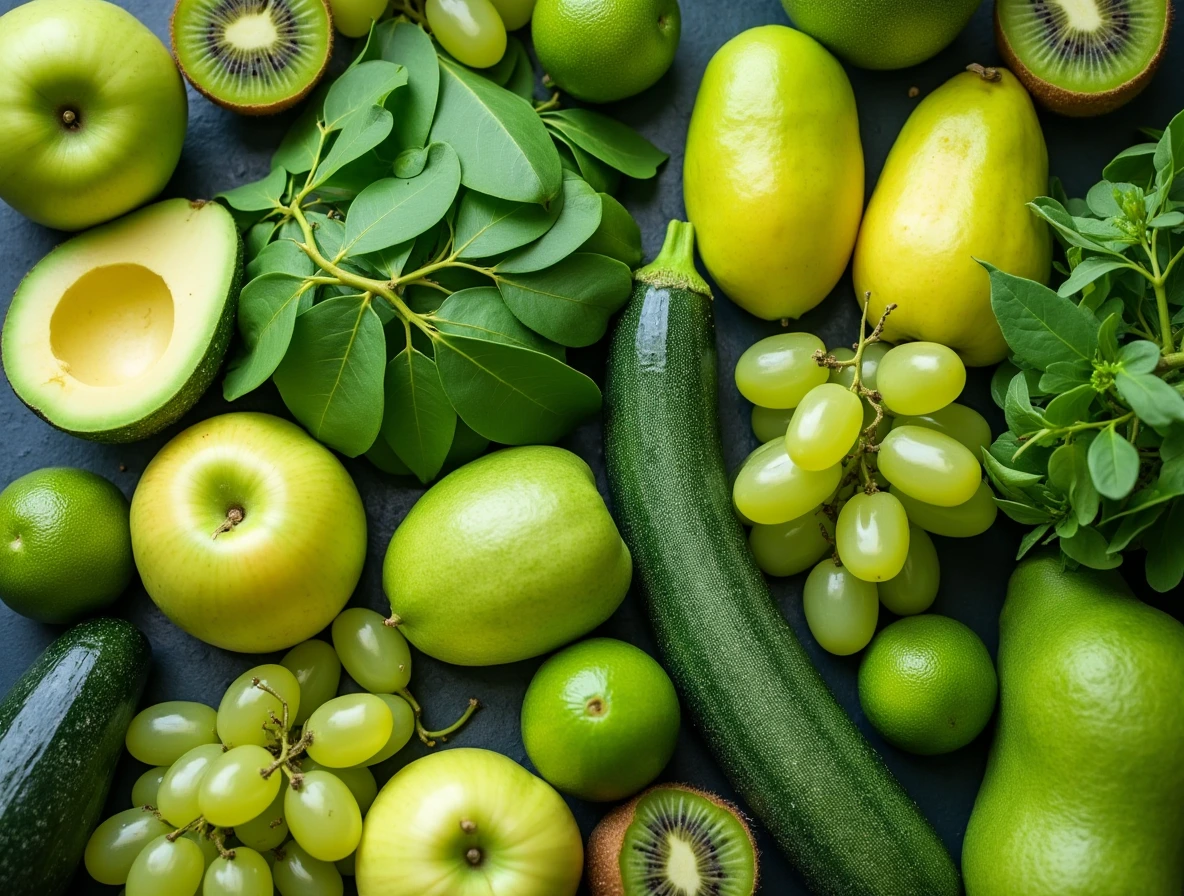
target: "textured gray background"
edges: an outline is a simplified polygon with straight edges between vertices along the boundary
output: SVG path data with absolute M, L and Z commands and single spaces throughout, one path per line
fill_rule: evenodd
M 714 50 L 744 28 L 787 21 L 777 0 L 683 0 L 683 40 L 671 72 L 650 91 L 608 109 L 646 134 L 672 156 L 655 181 L 627 184 L 620 197 L 641 222 L 648 258 L 659 248 L 667 219 L 684 215 L 680 181 L 684 135 L 701 75 Z M 800 578 L 774 583 L 775 597 L 833 689 L 934 824 L 956 859 L 984 765 L 989 733 L 953 756 L 915 758 L 885 745 L 861 717 L 855 687 L 858 658 L 836 658 L 822 652 L 811 640 L 800 609 Z M 7 388 L 0 392 L 0 485 L 43 465 L 85 466 L 113 480 L 130 496 L 145 465 L 168 438 L 196 420 L 230 410 L 216 386 L 180 424 L 140 444 L 101 446 L 58 433 L 28 412 Z M 190 123 L 182 160 L 165 195 L 199 198 L 263 176 L 291 115 L 268 120 L 242 118 L 216 107 L 190 90 Z M 1043 114 L 1053 172 L 1063 178 L 1071 195 L 1083 195 L 1110 157 L 1138 139 L 1138 126 L 1162 127 L 1184 104 L 1184 43 L 1177 40 L 1150 90 L 1125 109 L 1100 121 L 1073 121 Z M 990 21 L 991 0 L 986 1 L 965 33 L 937 58 L 915 69 L 886 73 L 849 70 L 858 100 L 869 193 L 898 131 L 918 101 L 907 96 L 913 85 L 925 95 L 971 62 L 997 63 Z M 538 661 L 483 669 L 456 668 L 416 655 L 412 684 L 433 722 L 449 720 L 471 694 L 480 697 L 485 707 L 454 745 L 492 747 L 526 763 L 518 729 L 521 698 Z M 153 642 L 154 666 L 145 700 L 190 699 L 215 705 L 228 682 L 249 667 L 272 658 L 231 654 L 206 645 L 172 627 L 137 585 L 114 609 L 134 621 Z M 942 589 L 933 611 L 956 617 L 976 629 L 993 652 L 997 641 L 997 616 L 1020 533 L 1004 523 L 969 543 L 935 538 L 942 561 Z M 423 489 L 382 475 L 362 459 L 345 461 L 364 497 L 369 520 L 370 556 L 352 604 L 388 611 L 381 587 L 381 562 L 392 532 Z M 756 445 L 748 425 L 749 405 L 736 393 L 730 373 L 745 347 L 778 327 L 752 318 L 721 298 L 717 303 L 721 367 L 720 396 L 727 457 L 734 466 Z M 0 203 L 0 295 L 5 307 L 21 276 L 63 237 L 31 223 Z M 60 630 L 21 618 L 0 605 L 0 694 L 6 690 Z M 817 332 L 831 345 L 851 342 L 857 322 L 849 275 L 823 304 L 800 321 L 796 328 Z M 664 777 L 732 794 L 697 736 L 685 725 L 677 753 Z M 807 892 L 763 830 L 763 895 Z M 639 602 L 633 595 L 600 632 L 654 649 Z M 564 443 L 595 467 L 606 495 L 599 421 L 585 424 Z M 167 42 L 168 4 L 162 0 L 119 0 Z M 130 805 L 130 786 L 143 767 L 125 756 L 109 801 L 108 814 Z M 1003 420 L 990 402 L 985 373 L 973 372 L 964 400 L 986 413 L 998 432 Z M 286 413 L 271 384 L 238 402 L 233 408 Z M 424 751 L 417 742 L 380 768 L 380 781 Z M 603 353 L 595 348 L 577 354 L 576 363 L 602 379 Z M 602 812 L 597 806 L 570 801 L 586 835 Z M 114 893 L 79 873 L 75 893 Z M 16 0 L 0 0 L 0 14 L 19 4 Z

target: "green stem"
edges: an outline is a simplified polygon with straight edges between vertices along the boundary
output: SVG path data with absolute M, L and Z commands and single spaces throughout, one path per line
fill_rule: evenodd
M 433 731 L 427 730 L 422 721 L 423 708 L 409 690 L 405 688 L 399 692 L 413 709 L 417 733 L 421 741 L 428 747 L 433 747 L 437 745 L 437 741 L 446 741 L 448 737 L 463 728 L 480 707 L 479 701 L 475 698 L 470 698 L 467 708 L 457 721 L 446 728 Z
M 693 224 L 672 219 L 669 223 L 664 243 L 657 257 L 649 264 L 635 271 L 634 280 L 662 288 L 672 288 L 685 289 L 708 298 L 712 298 L 711 289 L 695 268 L 694 259 L 695 236 Z
M 534 104 L 536 113 L 541 113 L 560 108 L 560 95 L 559 91 L 555 91 L 552 95 L 550 99 L 539 103 Z
M 1174 370 L 1184 368 L 1184 350 L 1163 355 L 1161 358 L 1157 369 L 1161 371 Z
M 1012 457 L 1013 461 L 1021 456 L 1028 448 L 1046 438 L 1053 436 L 1061 439 L 1079 432 L 1092 429 L 1104 429 L 1112 426 L 1116 427 L 1136 417 L 1133 411 L 1129 411 L 1119 417 L 1098 421 L 1078 423 L 1070 426 L 1055 428 L 1047 428 L 1034 432 L 1028 436 L 1025 442 L 1015 453 Z

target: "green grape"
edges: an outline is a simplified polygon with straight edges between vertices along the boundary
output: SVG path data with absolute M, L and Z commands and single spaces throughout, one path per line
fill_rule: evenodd
M 836 546 L 841 562 L 855 576 L 868 582 L 882 582 L 897 576 L 904 566 L 909 551 L 909 528 L 907 514 L 895 495 L 881 491 L 871 495 L 861 492 L 852 497 L 843 507 L 839 515 L 836 528 Z
M 405 638 L 397 629 L 386 625 L 384 619 L 371 609 L 352 608 L 344 611 L 336 617 L 331 628 L 333 644 L 347 672 L 361 687 L 372 693 L 394 693 L 407 687 L 411 673 L 411 660 L 410 651 Z
M 382 19 L 390 0 L 329 0 L 334 26 L 342 35 L 352 38 L 359 38 L 367 35 L 374 20 Z
M 754 525 L 749 536 L 749 543 L 758 566 L 763 571 L 772 576 L 782 577 L 795 575 L 810 568 L 830 552 L 831 546 L 823 536 L 820 526 L 826 526 L 829 533 L 833 528 L 828 519 L 816 509 L 785 523 L 770 525 Z
M 336 695 L 340 681 L 342 665 L 333 646 L 325 641 L 313 639 L 297 645 L 285 654 L 280 663 L 295 676 L 300 688 L 300 700 L 299 711 L 293 716 L 292 725 L 301 725 L 317 708 Z
M 100 883 L 111 885 L 120 885 L 126 882 L 130 869 L 136 858 L 147 844 L 160 836 L 171 832 L 172 828 L 152 813 L 140 808 L 132 808 L 118 813 L 102 822 L 91 835 L 85 848 L 84 864 L 91 877 Z
M 875 390 L 877 386 L 877 378 L 879 362 L 892 346 L 882 341 L 865 345 L 861 366 L 861 385 L 870 390 Z M 849 389 L 854 383 L 854 365 L 829 370 L 829 381 Z M 839 361 L 853 360 L 856 352 L 846 347 L 839 347 L 828 352 Z
M 807 578 L 803 590 L 803 609 L 809 629 L 819 645 L 830 653 L 843 656 L 858 652 L 869 643 L 875 631 L 879 605 L 876 585 L 858 578 L 844 567 L 836 566 L 832 559 L 826 558 L 816 565 Z
M 933 534 L 959 538 L 976 536 L 988 530 L 995 521 L 998 510 L 991 487 L 985 481 L 980 483 L 977 490 L 970 500 L 963 504 L 952 507 L 937 506 L 919 501 L 900 491 L 895 493 L 904 507 L 911 523 Z
M 356 851 L 345 858 L 336 862 L 335 865 L 338 871 L 344 876 L 356 876 Z
M 767 525 L 786 522 L 802 515 L 829 498 L 839 483 L 842 468 L 837 464 L 823 471 L 806 471 L 795 464 L 786 451 L 784 439 L 778 439 L 761 446 L 742 466 L 734 484 L 733 499 L 737 510 L 747 519 L 753 522 Z
M 877 460 L 878 469 L 888 480 L 894 491 L 903 492 L 918 500 L 940 506 L 953 507 L 970 500 L 978 489 L 982 473 L 978 460 L 966 447 L 949 435 L 917 426 L 894 427 L 880 445 Z
M 340 873 L 333 864 L 314 858 L 293 839 L 282 846 L 283 856 L 276 861 L 272 869 L 274 882 L 281 896 L 343 896 L 344 886 Z
M 762 444 L 775 439 L 784 438 L 795 409 L 771 409 L 758 406 L 753 406 L 751 417 L 752 429 L 756 437 Z
M 201 850 L 194 842 L 183 837 L 171 842 L 166 835 L 161 835 L 152 841 L 138 854 L 129 871 L 126 886 L 126 896 L 195 896 L 201 884 L 206 865 Z
M 391 734 L 385 746 L 375 755 L 364 761 L 365 766 L 376 765 L 388 759 L 400 750 L 410 741 L 415 729 L 414 712 L 406 700 L 397 695 L 378 694 L 391 712 L 393 722 Z M 363 807 L 363 815 L 368 807 Z
M 496 64 L 504 56 L 507 44 L 506 27 L 493 4 L 488 0 L 426 0 L 425 13 L 432 33 L 447 52 L 463 64 L 476 68 L 487 68 Z
M 196 831 L 189 831 L 182 835 L 184 839 L 187 839 L 197 845 L 203 856 L 205 869 L 209 867 L 215 859 L 219 857 L 219 851 L 217 845 L 209 835 L 209 831 L 203 834 Z
M 203 704 L 186 701 L 170 701 L 149 706 L 134 717 L 126 733 L 125 742 L 127 750 L 135 759 L 152 766 L 170 766 L 185 753 L 197 746 L 218 743 L 215 710 Z
M 234 827 L 254 819 L 268 808 L 279 792 L 283 773 L 277 771 L 264 778 L 262 772 L 273 765 L 274 757 L 264 748 L 254 745 L 246 745 L 232 748 L 213 762 L 203 777 L 199 791 L 199 806 L 201 813 L 209 823 L 222 827 Z
M 964 445 L 977 458 L 981 458 L 981 451 L 989 447 L 992 442 L 992 436 L 989 424 L 978 412 L 962 404 L 952 403 L 941 409 L 926 415 L 896 417 L 892 426 L 914 425 L 944 433 L 952 437 Z
M 219 857 L 213 861 L 205 873 L 202 896 L 272 896 L 274 890 L 271 870 L 263 857 L 256 851 L 248 847 L 235 847 L 233 859 Z
M 818 365 L 813 356 L 816 351 L 826 351 L 823 342 L 812 334 L 799 332 L 778 334 L 758 341 L 742 354 L 735 369 L 735 380 L 740 393 L 755 405 L 773 409 L 794 409 L 810 390 L 828 380 L 828 369 Z
M 300 789 L 288 787 L 285 797 L 285 816 L 294 839 L 312 856 L 326 862 L 334 862 L 345 857 L 355 850 L 360 840 L 362 829 L 361 813 L 357 802 L 346 785 L 332 773 L 321 769 L 305 773 Z
M 963 390 L 966 380 L 965 366 L 957 354 L 946 346 L 930 342 L 914 342 L 894 347 L 881 358 L 877 375 L 877 388 L 895 415 L 924 415 L 933 413 L 954 401 Z
M 277 738 L 268 732 L 275 730 L 271 716 L 282 719 L 282 705 L 280 700 L 255 685 L 252 681 L 257 678 L 282 696 L 289 706 L 290 720 L 299 714 L 301 693 L 297 679 L 290 670 L 279 664 L 267 664 L 251 668 L 234 680 L 223 695 L 217 714 L 217 731 L 222 742 L 228 746 L 254 745 L 266 747 Z
M 909 531 L 909 547 L 907 559 L 899 574 L 892 579 L 879 583 L 878 590 L 881 603 L 893 613 L 903 616 L 919 614 L 930 608 L 936 597 L 940 582 L 940 566 L 936 550 L 927 532 L 913 524 Z
M 305 726 L 305 731 L 311 733 L 312 740 L 307 749 L 308 754 L 321 765 L 330 768 L 345 768 L 359 764 L 372 757 L 384 747 L 391 735 L 394 720 L 386 704 L 374 694 L 359 693 L 341 696 L 327 702 L 314 712 Z
M 501 18 L 507 31 L 513 31 L 524 27 L 531 19 L 535 5 L 535 0 L 492 0 L 493 5 Z
M 332 775 L 342 781 L 350 791 L 358 805 L 360 813 L 365 816 L 379 793 L 376 780 L 369 768 L 365 766 L 331 769 L 322 766 L 310 758 L 306 758 L 301 761 L 302 772 L 306 773 L 312 771 L 321 770 Z
M 157 809 L 168 822 L 178 828 L 183 827 L 201 815 L 198 796 L 202 780 L 211 765 L 224 754 L 221 744 L 208 744 L 194 748 L 183 755 L 172 765 L 162 781 L 157 796 Z
M 265 853 L 280 846 L 288 838 L 288 829 L 283 813 L 284 789 L 282 782 L 272 802 L 265 810 L 249 821 L 235 825 L 235 836 L 245 845 L 261 853 Z
M 134 783 L 131 794 L 132 803 L 134 807 L 155 806 L 160 785 L 169 768 L 161 766 L 148 769 Z
M 803 399 L 796 410 L 785 435 L 785 449 L 796 465 L 807 471 L 818 472 L 839 464 L 850 451 L 863 428 L 864 404 L 857 395 L 835 383 L 825 383 L 812 390 Z

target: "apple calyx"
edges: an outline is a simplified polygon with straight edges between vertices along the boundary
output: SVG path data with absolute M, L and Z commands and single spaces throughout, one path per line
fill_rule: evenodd
M 227 511 L 226 518 L 213 533 L 212 539 L 216 540 L 220 534 L 233 530 L 245 517 L 245 512 L 242 507 L 233 504 Z
M 585 707 L 587 715 L 595 717 L 603 716 L 607 710 L 604 699 L 599 695 L 588 700 Z
M 60 117 L 62 123 L 65 129 L 71 131 L 76 131 L 81 129 L 81 117 L 77 110 L 67 107 L 61 110 Z
M 483 859 L 483 854 L 481 850 L 475 847 L 466 850 L 465 859 L 471 866 L 476 867 L 482 863 Z

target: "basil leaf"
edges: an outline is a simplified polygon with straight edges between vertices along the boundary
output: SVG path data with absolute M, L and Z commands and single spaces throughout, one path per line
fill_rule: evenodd
M 505 303 L 519 320 L 540 334 L 562 345 L 577 347 L 591 345 L 604 335 L 610 316 L 628 300 L 632 285 L 631 271 L 621 262 L 604 256 L 575 253 L 551 268 L 534 273 L 499 275 L 495 278 Z
M 1015 559 L 1020 561 L 1049 531 L 1052 526 L 1046 522 L 1029 531 L 1022 539 Z
M 1088 449 L 1088 464 L 1092 480 L 1096 489 L 1102 496 L 1115 500 L 1121 500 L 1129 494 L 1137 481 L 1139 470 L 1139 457 L 1136 449 L 1112 427 L 1107 427 L 1098 434 Z
M 1120 259 L 1092 256 L 1085 259 L 1074 268 L 1070 276 L 1059 288 L 1058 293 L 1061 297 L 1069 297 L 1082 290 L 1087 286 L 1106 274 L 1118 269 L 1130 267 L 1128 263 Z
M 1184 422 L 1184 397 L 1159 377 L 1149 374 L 1140 374 L 1132 375 L 1120 371 L 1115 378 L 1115 384 L 1122 398 L 1141 420 L 1157 430 L 1165 429 L 1174 422 Z
M 572 254 L 596 232 L 601 220 L 602 204 L 598 194 L 581 178 L 569 174 L 564 178 L 562 208 L 552 227 L 536 241 L 514 252 L 497 264 L 495 270 L 499 273 L 517 274 L 537 271 L 553 266 Z
M 369 112 L 373 107 L 382 106 L 387 97 L 398 88 L 408 84 L 408 72 L 403 66 L 384 60 L 372 60 L 352 67 L 333 83 L 326 96 L 324 104 L 324 125 L 327 132 L 344 128 L 352 116 Z
M 1027 435 L 1046 428 L 1046 421 L 1040 412 L 1032 406 L 1026 376 L 1022 372 L 1014 376 L 1009 386 L 1004 406 L 1005 416 L 1010 430 L 1017 435 Z
M 1055 397 L 1044 409 L 1044 416 L 1047 422 L 1054 426 L 1068 426 L 1087 419 L 1089 409 L 1095 400 L 1098 394 L 1091 385 L 1085 384 L 1074 388 Z
M 245 268 L 245 276 L 247 284 L 266 273 L 284 273 L 297 278 L 304 278 L 313 274 L 315 265 L 304 251 L 294 241 L 282 240 L 267 244 Z
M 384 60 L 401 64 L 406 69 L 408 77 L 407 89 L 398 91 L 386 101 L 386 107 L 391 111 L 395 121 L 391 137 L 399 148 L 408 148 L 426 145 L 435 113 L 440 85 L 439 65 L 432 41 L 424 29 L 413 23 L 391 19 L 381 23 L 375 28 L 374 39 Z
M 443 466 L 455 434 L 457 415 L 444 392 L 435 361 L 414 348 L 404 348 L 387 365 L 384 383 L 386 402 L 381 428 L 382 436 L 402 462 L 425 484 L 437 476 Z
M 228 401 L 233 401 L 256 389 L 270 378 L 288 351 L 302 296 L 310 289 L 311 284 L 306 284 L 303 277 L 280 273 L 269 273 L 250 281 L 240 294 L 237 312 L 237 321 L 241 342 L 229 365 L 223 384 L 223 396 Z
M 627 265 L 631 270 L 637 268 L 642 259 L 642 247 L 640 226 L 626 208 L 613 197 L 605 193 L 599 193 L 602 206 L 600 223 L 596 231 L 577 251 L 605 255 L 616 259 Z
M 1123 346 L 1118 353 L 1117 360 L 1122 364 L 1125 371 L 1131 374 L 1148 374 L 1153 372 L 1157 367 L 1161 357 L 1160 349 L 1156 344 L 1147 340 L 1136 340 Z
M 1093 569 L 1103 570 L 1117 568 L 1122 562 L 1122 556 L 1108 553 L 1107 548 L 1108 544 L 1106 538 L 1099 532 L 1091 527 L 1083 527 L 1071 538 L 1061 538 L 1059 542 L 1061 550 L 1074 561 Z
M 1027 525 L 1036 525 L 1050 523 L 1053 518 L 1047 510 L 1027 504 L 1014 501 L 996 498 L 995 503 L 1008 517 L 1019 523 Z
M 980 262 L 989 272 L 991 284 L 991 304 L 1005 338 L 1013 353 L 1023 361 L 1042 371 L 1056 361 L 1091 363 L 1097 347 L 1097 323 L 1068 299 L 1062 297 L 1039 283 L 1007 274 L 984 262 Z
M 1077 441 L 1059 446 L 1048 459 L 1048 472 L 1049 482 L 1067 495 L 1077 521 L 1081 525 L 1089 525 L 1096 518 L 1100 505 L 1099 496 L 1090 476 L 1086 446 Z
M 578 147 L 628 176 L 638 179 L 647 179 L 656 176 L 657 168 L 669 157 L 645 138 L 623 123 L 604 115 L 584 109 L 562 109 L 542 114 L 550 127 L 560 132 Z
M 346 165 L 362 157 L 382 143 L 390 133 L 393 126 L 392 114 L 378 105 L 350 116 L 317 169 L 314 180 L 316 186 L 322 185 Z
M 386 363 L 385 338 L 381 322 L 368 301 L 360 297 L 344 296 L 325 300 L 297 316 L 289 350 L 273 376 L 286 405 L 299 422 L 318 440 L 348 456 L 355 457 L 367 451 L 378 436 L 383 416 L 383 381 Z
M 1184 551 L 1179 548 L 1184 539 L 1184 502 L 1177 500 L 1172 503 L 1161 525 L 1155 527 L 1144 541 L 1147 552 L 1145 567 L 1146 578 L 1151 587 L 1158 592 L 1163 593 L 1176 588 L 1184 577 Z
M 600 390 L 590 378 L 548 355 L 499 342 L 480 340 L 452 334 L 440 334 L 435 341 L 436 357 L 444 390 L 463 421 L 485 438 L 508 445 L 554 442 L 599 409 L 601 400 Z
M 447 57 L 439 57 L 441 77 L 439 102 L 431 133 L 431 140 L 450 144 L 459 156 L 464 186 L 477 191 L 509 200 L 542 203 L 550 201 L 562 188 L 562 169 L 557 152 L 540 119 L 529 102 L 501 88 Z
M 1041 377 L 1039 383 L 1041 390 L 1050 394 L 1055 394 L 1069 391 L 1081 385 L 1089 383 L 1092 375 L 1092 366 L 1084 362 L 1055 362 L 1049 365 L 1047 370 Z
M 513 250 L 537 239 L 549 230 L 558 217 L 563 205 L 562 193 L 546 206 L 530 203 L 513 202 L 468 189 L 461 200 L 457 214 L 455 243 L 459 259 L 486 258 Z
M 441 332 L 502 343 L 545 353 L 563 361 L 565 354 L 564 349 L 527 328 L 514 315 L 505 304 L 497 288 L 485 286 L 460 290 L 449 296 L 435 313 L 431 320 Z
M 352 204 L 347 217 L 344 247 L 347 255 L 371 253 L 409 240 L 426 231 L 442 219 L 450 207 L 460 185 L 461 169 L 456 153 L 446 144 L 434 143 L 431 147 L 428 164 L 423 173 L 414 178 L 387 178 L 373 183 L 363 191 Z
M 241 211 L 263 211 L 281 207 L 281 199 L 287 187 L 288 172 L 280 167 L 273 167 L 267 176 L 260 180 L 242 185 L 217 194 L 215 198 L 220 199 L 232 208 Z

